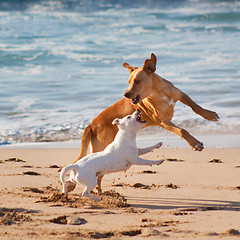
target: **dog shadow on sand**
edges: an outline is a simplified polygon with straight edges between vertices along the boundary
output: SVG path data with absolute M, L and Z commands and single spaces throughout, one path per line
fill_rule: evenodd
M 240 211 L 240 202 L 234 201 L 210 200 L 212 199 L 201 199 L 187 198 L 189 199 L 181 198 L 165 198 L 143 197 L 136 197 L 128 196 L 127 198 L 130 205 L 135 208 L 157 209 L 162 210 L 175 210 L 192 212 L 197 211 L 209 211 L 213 210 L 236 211 Z

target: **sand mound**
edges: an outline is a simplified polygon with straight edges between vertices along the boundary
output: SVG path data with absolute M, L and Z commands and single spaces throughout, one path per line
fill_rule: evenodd
M 15 208 L 0 208 L 0 225 L 10 225 L 18 223 L 27 222 L 31 221 L 31 217 L 28 215 L 32 212 L 28 210 Z
M 59 206 L 65 206 L 79 208 L 100 209 L 112 209 L 129 207 L 130 206 L 127 202 L 126 198 L 121 195 L 117 192 L 112 190 L 110 191 L 106 191 L 104 192 L 99 196 L 94 192 L 91 193 L 96 196 L 101 200 L 99 201 L 95 201 L 91 199 L 83 197 L 78 195 L 70 194 L 62 194 L 59 189 L 48 186 L 48 187 L 41 189 L 43 190 L 38 190 L 38 192 L 43 192 L 45 196 L 40 196 L 40 200 L 36 202 L 41 202 L 54 203 L 58 205 Z M 37 192 L 35 188 L 33 192 Z

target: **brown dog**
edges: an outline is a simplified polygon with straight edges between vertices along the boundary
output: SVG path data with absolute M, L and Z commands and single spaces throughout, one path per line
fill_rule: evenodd
M 96 152 L 101 151 L 114 140 L 114 138 L 118 130 L 116 126 L 111 123 L 116 118 L 123 118 L 124 116 L 132 114 L 136 109 L 140 109 L 142 114 L 142 119 L 147 121 L 147 126 L 159 125 L 167 130 L 175 133 L 186 140 L 189 145 L 195 150 L 200 151 L 203 149 L 203 143 L 200 142 L 185 130 L 174 125 L 170 120 L 173 118 L 175 102 L 179 101 L 192 108 L 193 111 L 206 119 L 212 121 L 218 121 L 219 118 L 217 113 L 204 109 L 198 105 L 187 95 L 174 86 L 173 84 L 155 73 L 157 60 L 155 55 L 152 52 L 151 59 L 146 59 L 142 68 L 133 67 L 126 63 L 122 65 L 128 69 L 130 73 L 128 89 L 124 93 L 125 98 L 123 98 L 105 110 L 87 126 L 82 136 L 80 152 L 76 162 L 87 154 L 88 146 L 91 141 L 92 152 Z M 98 180 L 98 190 L 100 191 L 101 176 Z

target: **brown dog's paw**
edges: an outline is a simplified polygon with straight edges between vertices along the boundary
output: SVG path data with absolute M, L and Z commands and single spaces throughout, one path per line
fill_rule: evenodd
M 212 111 L 206 110 L 204 111 L 206 111 L 203 117 L 208 120 L 211 121 L 218 121 L 220 119 L 217 113 Z
M 198 142 L 193 148 L 194 151 L 202 151 L 204 148 L 204 146 L 202 142 Z

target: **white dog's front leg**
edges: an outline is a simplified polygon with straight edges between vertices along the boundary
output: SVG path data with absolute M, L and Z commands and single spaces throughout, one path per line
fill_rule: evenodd
M 138 148 L 138 155 L 142 155 L 147 153 L 155 149 L 157 149 L 161 147 L 162 146 L 162 142 L 160 142 L 154 145 L 154 146 L 143 148 Z
M 137 158 L 131 161 L 133 165 L 159 165 L 165 161 L 163 160 L 148 160 L 138 157 Z

